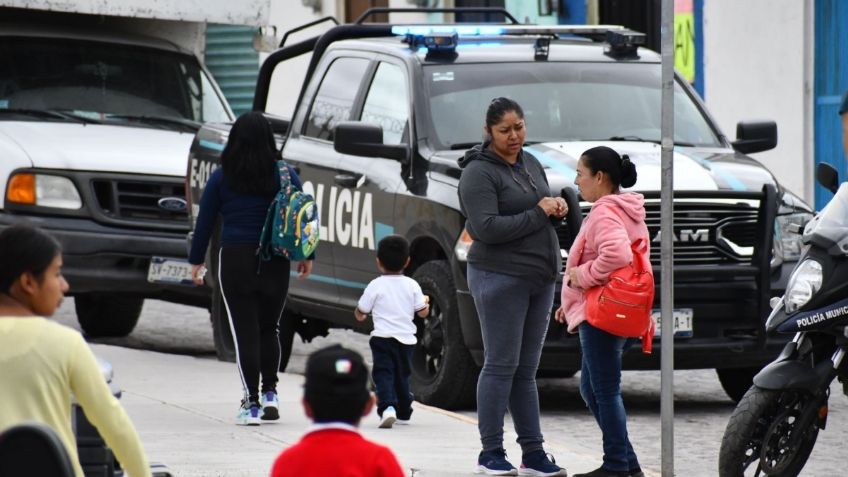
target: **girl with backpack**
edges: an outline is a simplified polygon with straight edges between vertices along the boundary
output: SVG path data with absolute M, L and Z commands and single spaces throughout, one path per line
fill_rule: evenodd
M 645 221 L 644 197 L 639 193 L 621 192 L 620 188 L 634 186 L 637 176 L 635 166 L 626 155 L 622 156 L 609 147 L 599 146 L 585 151 L 578 162 L 575 183 L 583 199 L 594 204 L 569 252 L 561 297 L 561 307 L 556 311 L 555 318 L 559 323 L 567 323 L 569 333 L 579 332 L 582 354 L 580 393 L 602 430 L 604 458 L 601 467 L 589 473 L 576 474 L 572 477 L 643 477 L 637 457 L 628 438 L 626 424 L 626 414 L 620 390 L 622 354 L 633 341 L 603 331 L 586 321 L 586 290 L 603 285 L 612 273 L 633 262 L 632 243 L 640 239 L 648 243 L 648 231 Z M 649 259 L 649 247 L 645 246 L 642 253 Z
M 281 349 L 278 336 L 279 323 L 285 306 L 290 276 L 290 260 L 276 254 L 267 261 L 261 261 L 257 249 L 269 206 L 281 188 L 277 164 L 279 157 L 270 123 L 260 112 L 248 112 L 239 117 L 233 125 L 221 157 L 221 166 L 211 174 L 203 192 L 189 258 L 195 283 L 203 284 L 203 263 L 218 214 L 222 216 L 221 247 L 218 251 L 218 280 L 235 343 L 237 363 L 241 378 L 244 396 L 236 418 L 238 425 L 258 425 L 261 420 L 279 420 L 279 403 L 276 388 L 281 357 Z M 297 263 L 298 279 L 304 279 L 310 274 L 313 262 L 311 258 Z M 302 184 L 296 172 L 288 165 L 292 187 L 302 191 Z

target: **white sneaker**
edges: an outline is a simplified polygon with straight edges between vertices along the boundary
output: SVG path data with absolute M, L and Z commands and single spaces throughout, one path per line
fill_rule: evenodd
M 269 391 L 261 395 L 260 402 L 260 406 L 262 410 L 261 415 L 262 420 L 279 420 L 279 403 L 277 393 L 273 391 Z
M 260 425 L 260 407 L 257 403 L 244 402 L 240 408 L 236 418 L 236 424 L 244 426 L 256 426 Z
M 381 420 L 378 428 L 391 428 L 396 421 L 397 417 L 396 412 L 393 406 L 388 406 L 383 412 Z

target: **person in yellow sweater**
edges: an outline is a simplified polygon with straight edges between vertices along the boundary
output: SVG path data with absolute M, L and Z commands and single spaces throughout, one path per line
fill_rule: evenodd
M 9 427 L 28 421 L 38 421 L 50 426 L 58 433 L 70 455 L 77 477 L 84 477 L 77 454 L 76 442 L 71 426 L 71 393 L 75 396 L 86 416 L 98 430 L 117 458 L 130 477 L 150 477 L 151 471 L 135 428 L 117 399 L 111 394 L 90 348 L 77 331 L 47 320 L 61 304 L 68 285 L 61 273 L 62 259 L 60 246 L 56 240 L 41 230 L 25 225 L 16 225 L 0 231 L 0 432 Z

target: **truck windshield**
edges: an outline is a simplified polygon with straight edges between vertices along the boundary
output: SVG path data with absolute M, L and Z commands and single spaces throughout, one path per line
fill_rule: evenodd
M 130 117 L 145 121 L 154 127 L 170 124 L 230 121 L 230 114 L 206 74 L 192 56 L 158 49 L 111 43 L 72 40 L 61 38 L 5 37 L 0 46 L 0 102 L 0 108 L 22 112 L 63 111 L 78 117 L 85 117 L 104 122 L 127 122 Z
M 486 109 L 493 98 L 503 96 L 516 100 L 524 110 L 527 128 L 526 142 L 621 140 L 661 141 L 661 68 L 659 64 L 635 63 L 556 63 L 490 63 L 430 65 L 424 67 L 425 81 L 428 88 L 433 148 L 438 149 L 458 149 L 480 142 Z M 675 82 L 674 99 L 675 128 L 674 139 L 677 144 L 721 147 L 722 143 L 706 118 L 681 86 Z

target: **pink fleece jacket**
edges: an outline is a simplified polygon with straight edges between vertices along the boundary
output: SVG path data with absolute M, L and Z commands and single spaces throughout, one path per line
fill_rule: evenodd
M 632 259 L 631 243 L 640 238 L 645 239 L 646 243 L 650 244 L 645 218 L 644 199 L 641 194 L 629 192 L 604 196 L 594 203 L 579 232 L 570 250 L 565 270 L 576 269 L 578 286 L 570 283 L 563 283 L 561 295 L 561 308 L 565 315 L 569 333 L 575 333 L 578 325 L 585 320 L 585 301 L 584 290 L 605 283 L 612 272 L 630 263 Z M 649 256 L 649 244 L 645 252 Z

